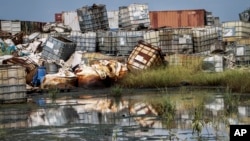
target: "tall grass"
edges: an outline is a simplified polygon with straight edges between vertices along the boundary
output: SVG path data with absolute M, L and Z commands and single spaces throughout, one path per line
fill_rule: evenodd
M 136 72 L 130 73 L 123 79 L 119 83 L 122 87 L 137 88 L 155 88 L 172 87 L 181 86 L 182 82 L 186 82 L 192 86 L 218 86 L 227 87 L 234 92 L 246 93 L 250 92 L 250 71 L 246 70 L 237 70 L 239 69 L 231 70 L 226 70 L 223 72 L 217 73 L 213 72 L 207 73 L 209 72 L 204 72 L 200 69 L 196 68 L 191 68 L 180 66 L 172 66 L 170 67 L 163 67 L 155 69 L 150 69 Z

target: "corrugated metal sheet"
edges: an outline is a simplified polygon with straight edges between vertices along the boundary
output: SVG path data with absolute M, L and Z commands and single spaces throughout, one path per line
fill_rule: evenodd
M 63 19 L 62 21 L 62 13 L 55 13 L 55 22 L 60 23 L 62 23 Z
M 176 28 L 181 27 L 203 27 L 205 26 L 205 22 L 206 12 L 204 9 L 197 9 L 193 10 L 184 10 L 166 11 L 151 11 L 149 12 L 151 27 L 154 28 L 164 27 L 164 26 Z
M 79 20 L 78 21 L 78 16 L 76 11 L 67 11 L 69 12 L 64 12 L 62 13 L 62 17 L 64 25 L 69 25 L 67 26 L 71 27 L 72 31 L 80 31 Z

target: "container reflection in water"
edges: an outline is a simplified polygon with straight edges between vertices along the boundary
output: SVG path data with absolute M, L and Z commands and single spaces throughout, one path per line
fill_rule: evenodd
M 136 92 L 141 95 L 123 96 L 118 100 L 112 97 L 90 98 L 86 98 L 86 95 L 79 95 L 79 98 L 57 98 L 55 101 L 55 108 L 52 104 L 50 99 L 44 99 L 46 102 L 46 106 L 30 111 L 27 119 L 28 127 L 25 131 L 25 138 L 34 137 L 34 132 L 44 135 L 45 139 L 49 139 L 50 135 L 45 131 L 56 133 L 55 136 L 63 136 L 71 139 L 80 140 L 84 139 L 89 140 L 93 139 L 98 140 L 105 138 L 111 140 L 111 138 L 116 138 L 119 140 L 140 140 L 144 139 L 147 140 L 154 139 L 158 140 L 163 139 L 178 138 L 182 140 L 186 139 L 191 140 L 197 140 L 198 138 L 216 140 L 227 140 L 229 134 L 228 123 L 233 124 L 247 124 L 248 121 L 246 116 L 250 114 L 247 113 L 248 106 L 236 105 L 235 106 L 239 111 L 240 116 L 232 116 L 238 112 L 233 112 L 229 115 L 224 115 L 224 111 L 230 101 L 225 100 L 222 91 L 220 96 L 212 92 L 194 91 L 190 92 L 186 91 L 183 95 L 183 90 L 175 92 L 170 91 L 167 93 L 173 93 L 173 95 L 168 95 L 158 91 L 142 92 Z M 162 100 L 166 98 L 177 104 L 175 108 L 174 120 L 171 121 L 171 131 L 167 126 L 165 121 L 161 118 L 165 112 L 160 110 Z M 199 137 L 195 134 L 192 134 L 192 121 L 194 118 L 194 108 L 198 108 L 199 106 L 202 114 L 203 112 L 201 120 L 205 122 Z M 2 123 L 6 123 L 5 117 L 1 116 L 0 115 Z M 220 116 L 225 116 L 225 120 L 221 120 Z M 175 135 L 171 137 L 172 131 L 175 131 Z M 9 113 L 4 113 L 3 115 L 12 115 Z M 14 137 L 16 132 L 11 132 Z M 5 138 L 11 138 L 8 134 Z M 154 98 L 153 100 L 151 94 L 153 94 Z M 12 112 L 9 110 L 5 112 Z M 22 117 L 22 111 L 20 114 Z

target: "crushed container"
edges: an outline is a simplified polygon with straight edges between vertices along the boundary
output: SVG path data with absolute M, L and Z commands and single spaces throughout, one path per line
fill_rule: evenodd
M 135 47 L 131 54 L 129 55 L 127 63 L 127 66 L 129 70 L 138 70 L 145 69 L 156 66 L 163 65 L 164 61 L 164 59 L 162 55 L 161 50 L 159 47 L 153 46 L 152 45 L 142 41 L 139 41 L 137 45 Z
M 40 56 L 44 59 L 47 59 L 57 61 L 64 60 L 64 61 L 68 60 L 69 57 L 74 53 L 76 46 L 75 42 L 65 37 L 61 36 L 55 37 L 49 36 L 49 37 L 46 42 L 42 52 L 42 56 Z

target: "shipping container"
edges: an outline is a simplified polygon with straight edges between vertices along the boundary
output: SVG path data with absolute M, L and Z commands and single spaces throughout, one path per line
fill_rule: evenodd
M 43 59 L 57 61 L 55 62 L 60 62 L 60 60 L 62 60 L 67 61 L 71 55 L 75 52 L 76 44 L 71 40 L 65 37 L 59 36 L 55 37 L 49 36 L 46 42 L 44 47 L 43 48 L 42 54 L 41 56 Z
M 106 5 L 99 4 L 99 5 L 94 4 L 93 6 L 85 6 L 81 8 L 77 9 L 78 20 L 79 22 L 80 28 L 82 32 L 93 31 L 101 30 L 105 30 L 109 29 L 108 17 L 107 14 Z
M 1 21 L 1 30 L 4 31 L 9 32 L 13 35 L 17 34 L 17 33 L 21 32 L 21 22 L 19 21 Z
M 228 39 L 226 38 L 232 37 L 237 38 L 241 38 L 250 37 L 250 22 L 236 21 L 229 21 L 227 22 L 223 22 L 222 24 L 222 28 L 223 36 L 222 34 L 223 40 L 224 41 Z
M 152 67 L 159 66 L 163 64 L 164 59 L 162 55 L 161 50 L 159 47 L 152 46 L 152 45 L 142 41 L 139 41 L 137 45 L 135 47 L 130 55 L 129 55 L 127 63 L 127 66 L 130 71 L 136 70 L 140 70 L 147 69 Z
M 124 29 L 133 30 L 137 30 L 147 28 L 150 26 L 149 11 L 148 4 L 131 4 L 128 6 L 123 6 L 119 7 L 119 27 Z
M 118 24 L 119 18 L 119 14 L 118 16 L 119 12 L 118 10 L 116 11 L 109 11 L 107 12 L 108 16 L 109 28 L 112 29 L 118 29 L 119 27 L 119 22 Z
M 76 11 L 69 11 L 65 12 L 62 12 L 62 18 L 64 25 L 66 25 L 70 27 L 72 31 L 81 31 L 80 28 L 79 23 L 78 16 Z
M 96 52 L 96 41 L 97 43 L 96 38 L 97 40 L 96 32 L 89 32 L 83 33 L 75 31 L 73 31 L 70 33 L 70 37 L 75 43 L 76 41 L 76 49 L 74 50 L 79 51 Z
M 26 78 L 25 68 L 21 66 L 13 65 L 0 65 L 0 102 L 3 103 L 13 103 L 26 102 L 27 99 L 26 94 L 26 81 L 25 76 Z
M 204 27 L 206 23 L 206 11 L 203 9 L 196 9 L 194 10 L 179 10 L 161 11 L 151 11 L 149 12 L 151 28 L 168 27 L 178 28 L 181 27 Z
M 62 23 L 63 22 L 63 18 L 62 13 L 55 13 L 55 22 L 58 23 Z

